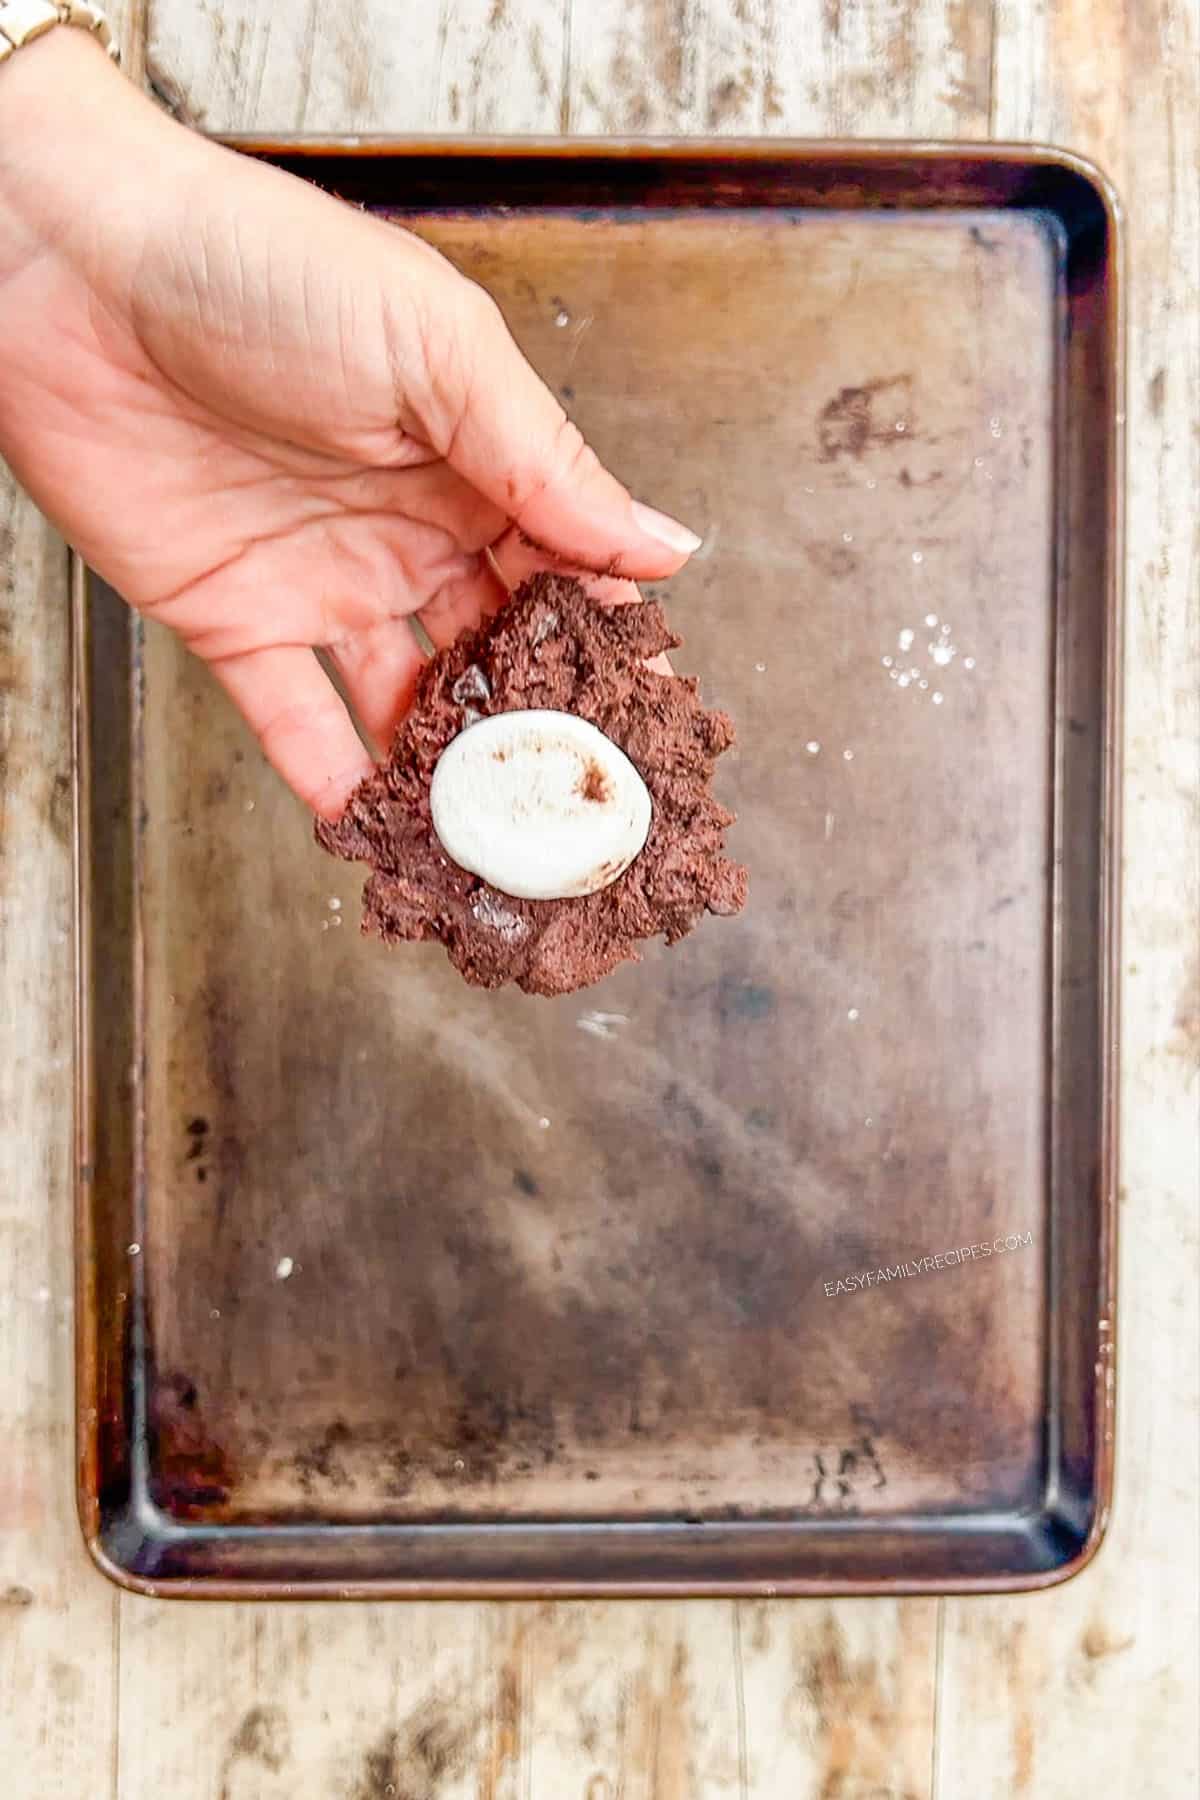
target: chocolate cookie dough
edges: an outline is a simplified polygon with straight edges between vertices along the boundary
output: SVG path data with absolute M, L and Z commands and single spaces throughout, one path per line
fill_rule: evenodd
M 413 709 L 396 735 L 387 763 L 358 787 L 338 823 L 317 822 L 317 840 L 331 853 L 372 867 L 364 892 L 363 930 L 386 940 L 438 940 L 466 981 L 491 989 L 513 981 L 529 994 L 562 995 L 595 982 L 626 960 L 639 960 L 638 942 L 661 934 L 672 945 L 691 932 L 703 912 L 733 915 L 746 903 L 747 871 L 722 855 L 724 831 L 734 818 L 710 793 L 715 760 L 734 741 L 733 724 L 725 714 L 701 707 L 696 680 L 651 672 L 644 661 L 679 644 L 653 601 L 616 608 L 600 608 L 571 577 L 543 571 L 524 583 L 495 619 L 433 656 L 422 673 Z M 577 714 L 606 734 L 630 759 L 650 792 L 653 809 L 646 845 L 625 873 L 599 892 L 563 899 L 519 900 L 452 863 L 433 830 L 429 797 L 434 768 L 449 742 L 483 717 L 524 708 Z

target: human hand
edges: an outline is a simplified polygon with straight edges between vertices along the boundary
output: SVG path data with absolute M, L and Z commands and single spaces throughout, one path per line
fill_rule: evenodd
M 439 647 L 501 604 L 508 586 L 548 559 L 605 573 L 590 584 L 599 599 L 629 598 L 632 580 L 671 575 L 700 541 L 682 525 L 637 504 L 595 457 L 516 348 L 494 303 L 421 240 L 173 125 L 117 74 L 84 34 L 61 27 L 15 55 L 0 71 L 0 449 L 26 488 L 88 562 L 144 614 L 168 624 L 212 667 L 297 795 L 331 818 L 372 764 L 313 648 L 328 650 L 366 733 L 383 746 L 409 703 L 423 657 L 409 621 L 417 617 Z

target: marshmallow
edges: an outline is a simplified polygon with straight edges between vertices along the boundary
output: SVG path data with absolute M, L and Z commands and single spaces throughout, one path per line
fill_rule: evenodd
M 621 750 L 593 724 L 575 715 L 552 710 L 521 710 L 492 714 L 468 726 L 442 752 L 431 780 L 430 801 L 434 831 L 451 860 L 505 894 L 527 899 L 558 899 L 588 895 L 609 886 L 630 866 L 645 844 L 651 821 L 651 799 L 640 774 Z

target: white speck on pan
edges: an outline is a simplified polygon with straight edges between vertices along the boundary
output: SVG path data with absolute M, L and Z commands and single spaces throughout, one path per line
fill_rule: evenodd
M 592 1010 L 582 1013 L 576 1021 L 577 1029 L 595 1037 L 610 1038 L 616 1036 L 621 1027 L 629 1022 L 627 1014 Z

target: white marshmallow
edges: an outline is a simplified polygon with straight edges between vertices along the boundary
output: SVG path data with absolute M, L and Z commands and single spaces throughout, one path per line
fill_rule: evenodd
M 616 745 L 595 726 L 578 716 L 551 710 L 519 710 L 490 715 L 464 729 L 442 752 L 431 780 L 430 801 L 435 832 L 451 859 L 501 892 L 520 898 L 553 899 L 587 895 L 610 885 L 629 867 L 645 845 L 653 812 L 649 794 L 636 768 Z

